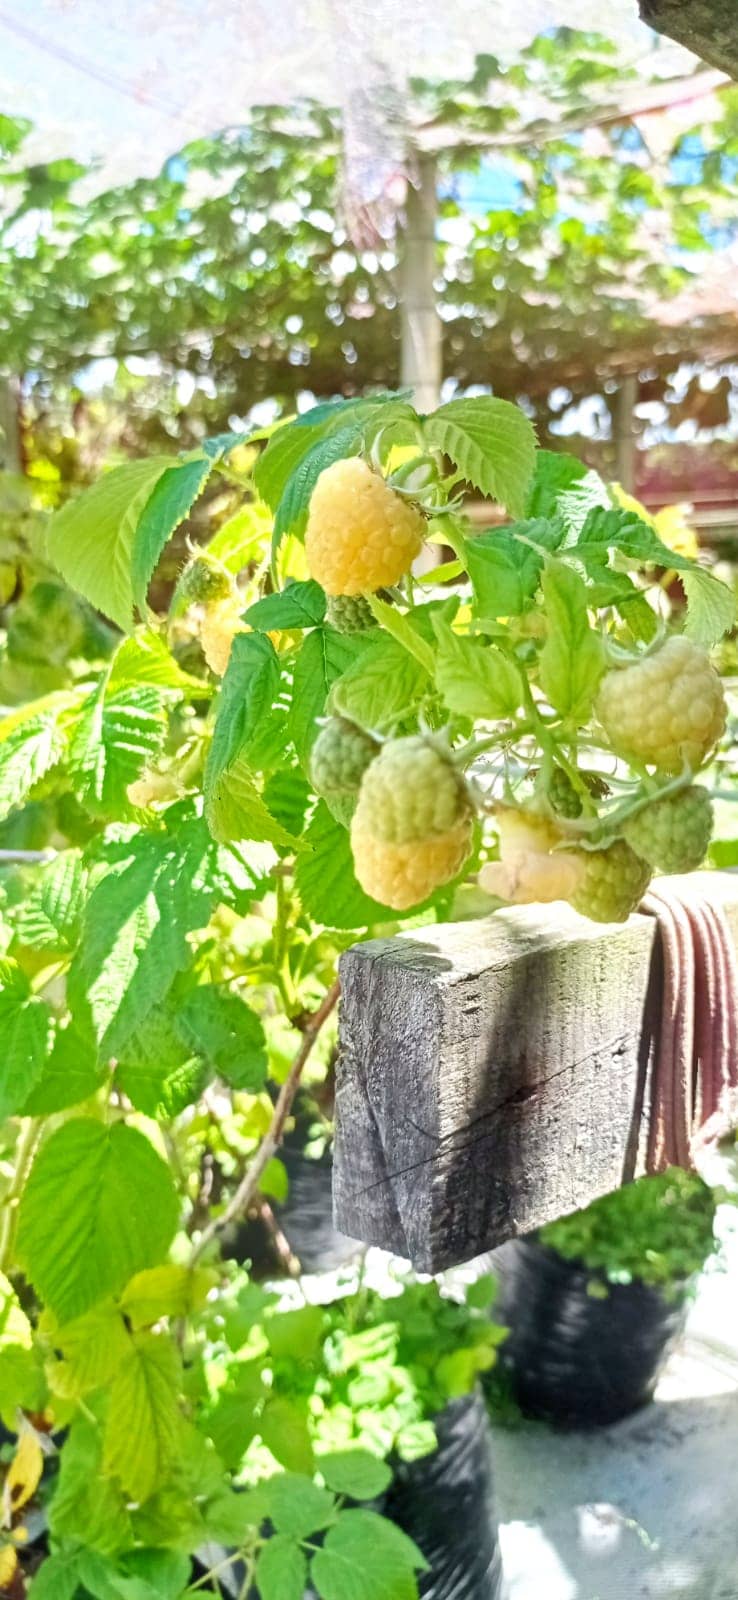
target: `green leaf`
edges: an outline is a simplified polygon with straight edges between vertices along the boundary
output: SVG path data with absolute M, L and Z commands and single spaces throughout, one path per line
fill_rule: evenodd
M 0 727 L 0 819 L 4 818 L 16 807 L 23 804 L 36 783 L 43 778 L 59 763 L 66 750 L 66 739 L 60 723 L 60 708 L 54 707 L 20 721 L 14 713 Z M 9 723 L 14 724 L 8 732 L 4 731 Z
M 206 547 L 208 555 L 221 562 L 234 577 L 252 560 L 260 558 L 269 547 L 273 517 L 267 506 L 255 501 L 240 507 L 218 530 Z
M 61 1349 L 64 1360 L 64 1392 L 66 1396 L 77 1398 L 110 1382 L 128 1350 L 129 1336 L 121 1314 L 111 1301 L 103 1301 L 80 1317 L 74 1319 L 55 1333 L 54 1342 Z
M 32 1588 L 33 1600 L 74 1600 L 82 1577 L 82 1553 L 78 1548 L 52 1554 L 45 1557 L 34 1576 Z
M 285 589 L 260 599 L 245 612 L 245 619 L 251 627 L 259 631 L 301 629 L 310 628 L 324 621 L 326 609 L 326 596 L 321 586 L 315 580 L 291 582 Z
M 74 1420 L 61 1451 L 59 1471 L 48 1513 L 50 1530 L 55 1539 L 69 1539 L 85 1546 L 84 1555 L 91 1550 L 113 1555 L 131 1543 L 130 1520 L 120 1488 L 102 1474 L 100 1430 L 95 1421 L 83 1417 Z
M 247 1003 L 226 985 L 199 985 L 191 991 L 178 1009 L 177 1018 L 179 1030 L 192 1049 L 205 1057 L 213 1069 L 234 1089 L 256 1092 L 263 1087 L 268 1067 L 264 1029 L 260 1019 Z
M 536 519 L 493 530 L 467 540 L 465 544 L 466 561 L 474 592 L 475 608 L 478 615 L 491 620 L 520 614 L 527 609 L 537 588 L 545 552 L 555 550 L 564 536 L 561 524 Z
M 346 669 L 332 687 L 328 709 L 346 717 L 370 731 L 388 731 L 395 722 L 413 714 L 430 687 L 428 675 L 418 662 L 393 638 L 384 634 L 378 637 L 365 635 L 366 645 L 359 657 Z
M 190 964 L 192 957 L 188 934 L 207 925 L 216 893 L 212 882 L 213 846 L 203 821 L 193 818 L 168 832 L 142 831 L 109 851 L 107 871 L 92 891 L 85 910 L 83 939 L 70 969 L 68 989 L 71 1008 L 79 1019 L 88 1017 L 102 1053 L 120 1055 L 129 1038 L 168 991 L 177 972 Z
M 588 612 L 588 591 L 582 578 L 565 563 L 551 560 L 545 567 L 541 581 L 548 627 L 547 637 L 539 658 L 540 685 L 551 705 L 563 717 L 581 726 L 589 716 L 600 679 L 605 669 L 604 650 L 601 636 L 590 626 Z
M 180 668 L 161 637 L 149 629 L 143 628 L 124 639 L 117 648 L 110 665 L 109 687 L 112 691 L 140 684 L 147 684 L 174 691 L 191 692 L 203 699 L 209 692 L 209 685 L 197 678 L 191 676 Z
M 269 842 L 279 847 L 296 849 L 297 842 L 272 815 L 257 788 L 253 777 L 244 759 L 238 756 L 230 765 L 208 780 L 206 772 L 205 814 L 212 837 L 221 843 L 238 842 Z
M 325 1330 L 325 1313 L 321 1306 L 305 1305 L 292 1310 L 279 1310 L 265 1320 L 264 1329 L 271 1354 L 275 1361 L 293 1360 L 301 1364 L 312 1362 L 318 1355 Z
M 377 621 L 409 654 L 413 656 L 428 675 L 432 678 L 434 670 L 434 653 L 432 647 L 422 636 L 414 625 L 414 614 L 401 612 L 375 595 L 368 597 L 371 610 Z
M 79 850 L 70 849 L 60 852 L 56 858 L 41 868 L 26 898 L 19 908 L 16 926 L 17 935 L 21 943 L 35 949 L 52 950 L 61 955 L 73 951 L 78 941 L 86 887 L 86 873 Z
M 310 1473 L 313 1468 L 313 1450 L 308 1419 L 307 1400 L 298 1395 L 290 1397 L 272 1393 L 264 1407 L 259 1420 L 258 1429 L 263 1442 L 282 1466 L 295 1473 Z M 280 1531 L 295 1531 L 285 1527 Z
M 733 591 L 712 573 L 696 566 L 692 571 L 683 571 L 681 579 L 687 601 L 687 617 L 684 632 L 696 643 L 708 649 L 718 643 L 726 633 L 734 627 L 736 620 L 736 597 Z
M 416 1570 L 427 1570 L 427 1564 L 415 1544 L 392 1523 L 375 1513 L 363 1510 L 341 1512 L 334 1528 L 329 1530 L 322 1548 L 314 1555 L 311 1567 L 311 1579 L 322 1600 L 417 1600 Z
M 140 774 L 144 766 L 161 751 L 167 728 L 165 691 L 153 685 L 143 684 L 112 691 L 105 673 L 81 708 L 71 739 L 69 754 L 69 769 L 76 795 L 92 816 L 119 818 L 135 814 L 127 798 L 127 788 Z
M 396 914 L 367 896 L 356 879 L 348 831 L 332 815 L 322 800 L 316 808 L 303 840 L 308 847 L 298 859 L 295 871 L 295 884 L 304 909 L 311 918 L 332 928 L 358 929 L 395 918 Z
M 366 638 L 359 635 L 341 635 L 330 627 L 317 627 L 305 637 L 295 661 L 292 697 L 288 723 L 289 733 L 301 764 L 307 767 L 310 751 L 318 731 L 317 720 L 324 712 L 329 691 L 333 684 L 366 648 Z
M 297 1543 L 290 1536 L 277 1534 L 266 1542 L 259 1553 L 255 1570 L 255 1581 L 261 1600 L 303 1600 L 307 1582 L 307 1559 Z
M 164 1006 L 158 1006 L 147 1013 L 145 1023 L 128 1037 L 122 1047 L 116 1070 L 116 1082 L 137 1110 L 157 1119 L 175 1117 L 196 1101 L 207 1080 L 207 1070 L 202 1060 L 183 1039 L 177 1023 L 177 1012 Z
M 145 614 L 148 587 L 161 553 L 172 534 L 189 513 L 195 501 L 206 485 L 214 463 L 209 455 L 200 451 L 190 456 L 170 464 L 160 476 L 140 515 L 136 529 L 131 556 L 130 579 L 134 604 L 141 614 Z
M 524 513 L 527 518 L 554 518 L 559 509 L 559 495 L 570 490 L 586 476 L 588 468 L 576 458 L 566 453 L 538 449 L 535 456 L 535 468 Z
M 149 1328 L 162 1317 L 185 1317 L 203 1306 L 217 1276 L 210 1269 L 191 1268 L 173 1263 L 166 1263 L 137 1273 L 126 1285 L 120 1297 L 120 1309 L 134 1331 Z
M 118 1292 L 135 1272 L 159 1262 L 172 1241 L 180 1206 L 168 1169 L 144 1135 L 120 1122 L 108 1127 L 89 1119 L 74 1119 L 56 1130 L 40 1148 L 20 1203 L 17 1247 L 18 1257 L 32 1283 L 61 1323 L 71 1320 L 108 1295 Z
M 159 456 L 128 463 L 113 470 L 71 501 L 52 518 L 47 538 L 48 555 L 69 584 L 125 631 L 130 629 L 133 617 L 134 597 L 132 574 L 137 529 L 143 512 L 158 482 L 172 467 L 171 458 Z
M 169 1336 L 144 1332 L 132 1335 L 127 1356 L 119 1368 L 110 1391 L 105 1427 L 103 1462 L 105 1470 L 118 1479 L 132 1499 L 145 1502 L 163 1480 L 176 1454 L 181 1424 L 179 1397 L 182 1378 L 179 1352 Z
M 53 1019 L 48 1005 L 42 1000 L 31 995 L 28 980 L 14 961 L 4 960 L 0 966 L 0 1119 L 20 1113 L 30 1093 L 41 1077 L 53 1037 Z
M 586 566 L 591 553 L 602 555 L 612 549 L 641 564 L 675 570 L 680 573 L 688 604 L 686 633 L 705 647 L 715 644 L 735 622 L 736 602 L 731 590 L 712 574 L 699 567 L 696 562 L 671 550 L 649 525 L 630 510 L 596 508 L 589 513 L 576 545 L 576 553 Z
M 191 1563 L 188 1555 L 176 1550 L 139 1548 L 130 1551 L 122 1558 L 115 1576 L 116 1594 L 123 1600 L 179 1600 L 187 1586 L 191 1571 Z
M 513 716 L 521 704 L 521 687 L 520 674 L 514 663 L 496 646 L 483 644 L 454 632 L 439 614 L 432 619 L 439 647 L 434 672 L 436 685 L 448 709 L 464 716 L 491 720 Z
M 48 1116 L 76 1105 L 90 1098 L 103 1084 L 108 1074 L 107 1066 L 100 1064 L 93 1042 L 71 1020 L 67 1026 L 57 1028 L 51 1050 L 44 1062 L 41 1075 L 22 1108 L 24 1116 Z
M 523 517 L 534 473 L 536 449 L 535 433 L 532 424 L 520 409 L 509 402 L 492 397 L 452 400 L 424 419 L 423 430 L 428 444 L 446 453 L 468 481 L 483 494 L 497 500 L 514 516 Z
M 268 841 L 287 848 L 294 847 L 294 839 L 271 814 L 256 786 L 249 764 L 250 753 L 263 738 L 280 686 L 279 660 L 270 640 L 263 635 L 242 633 L 235 636 L 218 703 L 216 724 L 205 768 L 204 787 L 206 816 L 212 835 L 222 843 L 241 840 Z
M 361 1448 L 352 1448 L 318 1456 L 317 1465 L 329 1489 L 340 1495 L 346 1495 L 356 1500 L 370 1500 L 384 1494 L 392 1480 L 392 1471 L 387 1464 L 369 1451 Z
M 300 1539 L 306 1538 L 335 1522 L 336 1510 L 335 1497 L 327 1490 L 316 1485 L 310 1478 L 295 1472 L 288 1472 L 267 1481 L 264 1486 L 268 1497 L 268 1515 L 278 1532 Z
M 326 468 L 337 461 L 357 453 L 361 440 L 360 430 L 351 422 L 346 426 L 317 439 L 301 457 L 288 479 L 275 512 L 272 546 L 273 550 L 277 549 L 283 537 L 288 534 L 299 537 L 303 534 L 307 523 L 310 500 L 318 479 Z
M 226 1467 L 238 1470 L 248 1445 L 258 1432 L 258 1409 L 264 1400 L 266 1393 L 260 1360 L 238 1362 L 235 1374 L 226 1387 L 219 1391 L 217 1400 L 202 1424 Z

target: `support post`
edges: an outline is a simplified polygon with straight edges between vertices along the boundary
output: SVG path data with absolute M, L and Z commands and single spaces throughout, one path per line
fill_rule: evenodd
M 635 494 L 637 483 L 637 429 L 634 413 L 638 398 L 638 379 L 633 373 L 624 376 L 615 394 L 612 410 L 613 437 L 615 446 L 616 476 L 622 488 L 629 494 Z
M 13 379 L 0 377 L 0 470 L 20 474 L 23 470 L 23 456 L 17 383 Z
M 400 267 L 401 321 L 401 386 L 414 389 L 416 407 L 422 412 L 433 411 L 439 404 L 442 379 L 442 326 L 438 312 L 435 284 L 436 270 L 437 171 L 435 157 L 421 153 L 417 159 L 418 187 L 409 186 Z
M 656 31 L 677 41 L 698 56 L 738 79 L 738 23 L 735 0 L 638 0 L 641 19 Z

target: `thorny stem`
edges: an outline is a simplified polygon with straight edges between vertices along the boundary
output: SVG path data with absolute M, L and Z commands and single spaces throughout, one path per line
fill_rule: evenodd
M 0 1234 L 0 1271 L 7 1272 L 11 1262 L 18 1217 L 18 1203 L 32 1165 L 41 1131 L 38 1119 L 30 1118 L 20 1133 L 16 1149 L 14 1178 L 3 1204 L 2 1228 Z
M 326 994 L 317 1010 L 304 1025 L 304 1038 L 276 1101 L 270 1126 L 246 1172 L 223 1212 L 205 1227 L 191 1252 L 190 1265 L 194 1264 L 214 1238 L 247 1210 L 254 1198 L 264 1171 L 280 1144 L 285 1126 L 303 1071 L 323 1026 L 339 1001 L 340 985 L 337 979 Z

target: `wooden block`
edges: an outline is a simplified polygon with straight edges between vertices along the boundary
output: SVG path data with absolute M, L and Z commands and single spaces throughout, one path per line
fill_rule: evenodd
M 638 0 L 641 19 L 656 31 L 677 41 L 702 59 L 720 68 L 734 78 L 738 78 L 738 31 L 735 0 Z
M 478 921 L 437 926 L 352 947 L 341 959 L 340 1054 L 337 1075 L 334 1205 L 336 1225 L 347 1234 L 407 1257 L 419 1271 L 437 1272 L 588 1203 L 642 1171 L 641 1107 L 648 1102 L 650 1067 L 659 1012 L 661 965 L 655 921 L 637 914 L 624 925 L 598 926 L 559 903 L 553 907 L 511 907 Z M 738 939 L 738 877 L 729 873 L 702 873 L 689 879 L 722 901 Z

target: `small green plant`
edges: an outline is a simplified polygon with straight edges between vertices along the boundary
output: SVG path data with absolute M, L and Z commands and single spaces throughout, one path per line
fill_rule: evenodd
M 595 1201 L 592 1205 L 541 1229 L 539 1242 L 601 1274 L 611 1283 L 628 1283 L 635 1280 L 654 1286 L 683 1289 L 702 1267 L 716 1246 L 713 1232 L 716 1203 L 712 1190 L 697 1176 L 673 1168 L 661 1175 L 643 1178 Z

